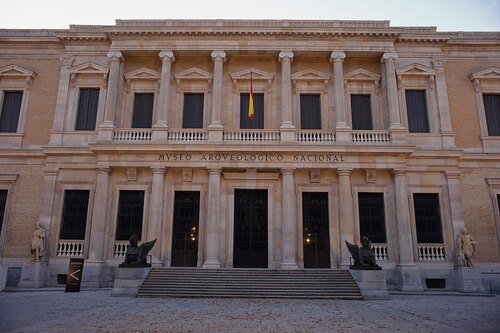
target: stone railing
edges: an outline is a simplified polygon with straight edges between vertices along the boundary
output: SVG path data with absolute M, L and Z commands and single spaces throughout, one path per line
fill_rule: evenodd
M 372 243 L 372 249 L 374 252 L 376 261 L 386 261 L 388 260 L 388 256 L 387 245 L 386 243 Z
M 208 141 L 208 131 L 204 129 L 171 129 L 168 133 L 168 142 L 193 142 Z
M 114 252 L 113 257 L 116 258 L 124 258 L 129 244 L 129 241 L 115 241 L 114 246 Z
M 352 137 L 352 141 L 355 143 L 390 143 L 391 141 L 390 134 L 386 131 L 352 131 L 351 133 Z
M 114 131 L 113 141 L 118 142 L 138 142 L 138 143 L 142 142 L 151 141 L 152 135 L 152 129 L 119 129 Z
M 331 143 L 335 142 L 336 139 L 335 132 L 333 131 L 311 130 L 298 130 L 295 134 L 295 141 L 300 142 L 326 142 Z
M 279 142 L 281 138 L 279 131 L 273 130 L 248 130 L 243 129 L 239 130 L 225 131 L 223 135 L 223 141 L 228 142 Z
M 418 259 L 422 261 L 444 261 L 445 259 L 445 251 L 444 244 L 418 244 Z
M 57 252 L 57 256 L 60 257 L 83 257 L 84 255 L 84 240 L 59 240 L 58 243 Z

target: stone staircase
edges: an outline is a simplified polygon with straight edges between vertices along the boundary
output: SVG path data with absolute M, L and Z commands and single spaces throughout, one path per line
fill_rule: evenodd
M 244 298 L 292 298 L 315 299 L 362 299 L 361 293 L 356 283 L 348 270 L 313 269 L 301 270 L 236 269 L 209 269 L 160 267 L 162 268 L 152 268 L 148 276 L 138 291 L 137 297 L 221 297 Z

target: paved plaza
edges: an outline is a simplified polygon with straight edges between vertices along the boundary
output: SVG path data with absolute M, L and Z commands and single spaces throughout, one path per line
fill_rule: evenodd
M 500 332 L 500 297 L 441 295 L 392 295 L 390 300 L 351 301 L 347 300 L 243 299 L 138 298 L 126 297 L 112 297 L 110 289 L 72 293 L 56 290 L 0 293 L 0 332 L 219 332 L 371 332 Z

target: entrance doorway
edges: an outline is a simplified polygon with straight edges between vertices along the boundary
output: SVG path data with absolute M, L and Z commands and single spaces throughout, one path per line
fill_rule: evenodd
M 235 189 L 234 222 L 234 236 L 233 259 L 233 267 L 238 268 L 268 268 L 268 208 L 267 203 L 268 197 L 267 190 L 249 190 Z
M 172 255 L 171 266 L 182 267 L 197 267 L 198 247 L 199 212 L 200 191 L 175 191 L 174 200 L 173 225 Z
M 329 232 L 328 192 L 303 192 L 302 196 L 303 220 L 303 239 L 304 245 L 303 249 L 304 255 L 304 268 L 330 268 L 330 255 Z

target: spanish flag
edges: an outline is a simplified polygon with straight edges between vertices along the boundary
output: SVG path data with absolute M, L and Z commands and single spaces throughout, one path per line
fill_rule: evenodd
M 250 90 L 249 99 L 248 116 L 250 120 L 253 120 L 254 118 L 254 113 L 253 96 L 253 92 L 252 77 L 252 73 L 251 71 L 250 80 Z

